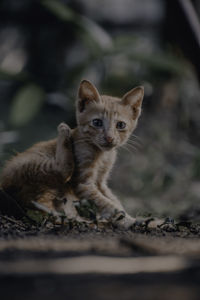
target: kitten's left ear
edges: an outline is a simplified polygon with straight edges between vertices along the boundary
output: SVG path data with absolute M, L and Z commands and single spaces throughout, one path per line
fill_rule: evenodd
M 142 102 L 144 95 L 144 87 L 140 86 L 131 90 L 124 95 L 122 99 L 122 103 L 125 105 L 130 105 L 132 107 L 134 116 L 134 119 L 138 118 L 141 112 L 141 108 Z

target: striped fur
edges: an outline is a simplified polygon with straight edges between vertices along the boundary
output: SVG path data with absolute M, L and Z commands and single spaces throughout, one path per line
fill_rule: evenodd
M 12 195 L 17 196 L 18 200 L 26 206 L 29 206 L 32 200 L 36 201 L 49 207 L 59 209 L 64 207 L 67 214 L 76 215 L 68 211 L 58 199 L 67 198 L 71 203 L 75 200 L 87 199 L 95 202 L 101 214 L 109 217 L 113 217 L 118 213 L 123 212 L 126 216 L 120 221 L 116 221 L 116 225 L 123 228 L 128 228 L 136 221 L 126 213 L 119 200 L 115 197 L 107 186 L 107 181 L 111 170 L 116 158 L 116 148 L 126 143 L 130 135 L 137 125 L 138 119 L 141 112 L 141 106 L 144 92 L 142 87 L 138 87 L 125 94 L 122 99 L 109 96 L 101 96 L 94 85 L 85 79 L 80 85 L 76 107 L 77 127 L 72 130 L 65 124 L 61 123 L 58 128 L 58 137 L 57 139 L 37 144 L 23 153 L 19 154 L 9 161 L 4 169 L 2 176 L 2 187 Z M 72 204 L 67 206 L 72 210 Z
M 65 210 L 65 206 L 66 198 L 69 202 L 74 200 L 75 196 L 70 186 L 69 181 L 72 175 L 74 168 L 74 162 L 72 150 L 71 133 L 71 129 L 65 124 L 61 123 L 58 127 L 58 138 L 56 139 L 45 142 L 41 142 L 35 145 L 24 152 L 16 155 L 11 160 L 7 162 L 1 176 L 1 185 L 5 191 L 15 198 L 22 206 L 29 208 L 34 208 L 33 201 L 37 202 L 47 207 L 51 210 Z

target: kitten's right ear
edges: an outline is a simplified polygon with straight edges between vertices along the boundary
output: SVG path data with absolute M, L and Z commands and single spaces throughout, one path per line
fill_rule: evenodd
M 79 112 L 83 112 L 87 104 L 92 101 L 99 102 L 100 102 L 100 95 L 98 91 L 94 85 L 89 81 L 88 80 L 84 80 L 82 81 L 81 81 L 78 93 L 78 106 Z

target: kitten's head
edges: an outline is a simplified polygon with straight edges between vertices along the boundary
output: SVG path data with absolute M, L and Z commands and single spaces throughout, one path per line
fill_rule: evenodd
M 80 85 L 79 90 L 76 110 L 78 127 L 82 134 L 83 138 L 92 143 L 102 150 L 109 150 L 112 148 L 123 145 L 127 140 L 134 129 L 136 128 L 137 122 L 141 112 L 141 106 L 144 94 L 144 90 L 143 87 L 136 87 L 124 95 L 121 99 L 109 96 L 101 96 L 94 85 L 87 80 L 83 80 Z

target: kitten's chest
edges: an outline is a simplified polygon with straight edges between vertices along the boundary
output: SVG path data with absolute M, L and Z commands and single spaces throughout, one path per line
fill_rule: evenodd
M 96 180 L 101 180 L 104 176 L 104 175 L 109 173 L 112 168 L 113 165 L 116 157 L 115 152 L 116 151 L 112 151 L 110 152 L 106 152 L 102 153 L 102 156 L 100 157 L 99 158 L 96 165 Z M 107 176 L 109 175 L 106 175 Z
M 103 154 L 98 158 L 96 165 L 97 170 L 98 169 L 102 169 L 106 168 L 106 167 L 109 163 L 111 156 L 109 153 L 105 152 L 101 153 Z
M 110 168 L 110 165 L 114 163 L 113 162 L 115 158 L 115 154 L 105 151 L 107 152 L 100 152 L 90 151 L 92 150 L 87 148 L 81 147 L 78 148 L 80 149 L 76 149 L 75 156 L 75 173 L 76 177 L 80 175 L 80 173 L 87 171 L 85 170 L 90 170 L 90 173 L 94 175 L 94 176 L 98 174 L 99 172 L 106 171 L 107 168 Z

